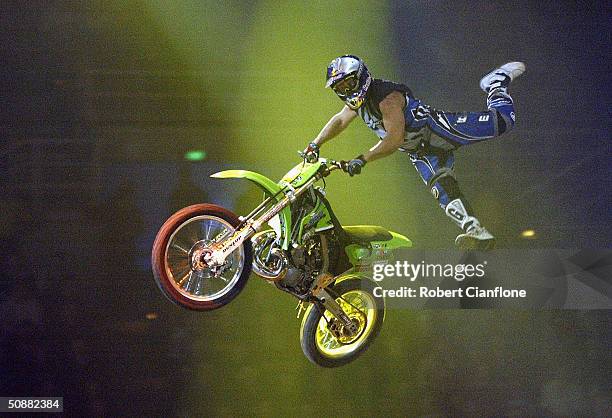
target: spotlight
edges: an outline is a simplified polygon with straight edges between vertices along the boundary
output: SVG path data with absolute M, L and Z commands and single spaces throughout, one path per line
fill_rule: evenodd
M 201 150 L 190 150 L 184 154 L 184 158 L 189 161 L 201 161 L 205 159 L 207 155 L 205 151 Z
M 526 229 L 528 230 L 524 230 L 521 234 L 521 237 L 526 238 L 532 239 L 535 238 L 536 234 L 534 230 L 532 229 Z

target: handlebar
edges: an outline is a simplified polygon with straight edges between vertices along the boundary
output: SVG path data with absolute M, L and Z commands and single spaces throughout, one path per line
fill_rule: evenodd
M 343 160 L 337 161 L 330 159 L 325 159 L 325 165 L 324 163 L 325 170 L 323 170 L 323 177 L 327 176 L 330 172 L 339 169 L 345 172 L 348 172 L 347 169 L 348 162 Z M 321 159 L 317 157 L 313 160 L 309 160 L 308 155 L 302 151 L 298 151 L 299 156 L 304 159 L 304 162 L 313 163 Z
M 328 174 L 332 171 L 339 169 L 345 172 L 349 172 L 347 170 L 348 162 L 343 160 L 339 161 L 336 161 L 330 159 L 326 161 L 326 165 L 325 173 Z

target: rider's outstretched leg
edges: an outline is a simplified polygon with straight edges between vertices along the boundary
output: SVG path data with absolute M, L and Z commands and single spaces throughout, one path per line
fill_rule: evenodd
M 515 119 L 514 104 L 507 90 L 511 81 L 523 73 L 525 69 L 524 63 L 512 62 L 503 65 L 484 76 L 480 82 L 480 86 L 487 94 L 487 110 L 478 112 L 449 112 L 437 110 L 417 99 L 411 99 L 405 113 L 410 126 L 419 127 L 425 123 L 436 136 L 449 143 L 454 148 L 479 142 L 497 137 L 502 134 L 509 131 L 514 127 Z

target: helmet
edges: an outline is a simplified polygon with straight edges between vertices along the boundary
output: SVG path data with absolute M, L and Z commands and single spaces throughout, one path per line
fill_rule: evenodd
M 344 55 L 333 60 L 327 68 L 326 83 L 325 87 L 331 87 L 334 91 L 351 109 L 356 110 L 363 104 L 372 79 L 370 74 L 362 59 L 352 55 Z

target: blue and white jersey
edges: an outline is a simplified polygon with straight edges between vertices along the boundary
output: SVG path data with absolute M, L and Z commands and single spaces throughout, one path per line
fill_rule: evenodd
M 387 136 L 379 103 L 394 90 L 403 94 L 405 98 L 404 114 L 405 118 L 405 142 L 399 147 L 400 151 L 415 152 L 421 143 L 425 143 L 441 149 L 450 150 L 456 149 L 461 146 L 492 138 L 511 128 L 514 123 L 514 111 L 510 97 L 504 102 L 489 104 L 488 110 L 479 112 L 446 112 L 437 110 L 414 98 L 411 91 L 406 85 L 385 80 L 373 79 L 364 103 L 356 112 L 381 140 Z

